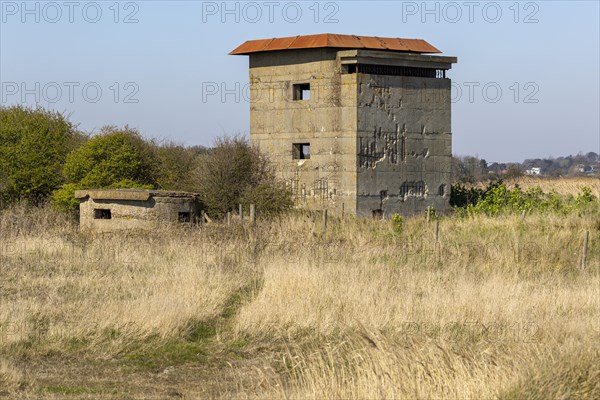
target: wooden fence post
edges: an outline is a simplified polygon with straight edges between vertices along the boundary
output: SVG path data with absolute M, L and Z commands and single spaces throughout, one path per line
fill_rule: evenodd
M 253 226 L 256 222 L 256 209 L 255 204 L 250 204 L 250 221 Z
M 322 223 L 323 231 L 326 231 L 327 227 L 328 211 L 327 209 L 323 209 L 322 218 Z
M 243 208 L 242 204 L 239 204 L 239 214 L 241 222 L 243 222 L 244 217 Z
M 589 236 L 589 232 L 587 229 L 584 234 L 583 252 L 582 256 L 581 265 L 581 269 L 584 270 L 586 269 L 587 258 L 588 246 Z
M 435 221 L 434 230 L 434 236 L 435 242 L 436 244 L 439 240 L 439 220 L 436 219 Z
M 231 224 L 231 211 L 228 211 L 227 213 L 226 222 L 227 220 L 227 225 L 230 226 Z
M 527 212 L 526 210 L 523 210 L 522 215 L 522 220 L 525 220 Z
M 430 221 L 430 206 L 427 207 L 426 216 L 426 222 L 429 223 Z

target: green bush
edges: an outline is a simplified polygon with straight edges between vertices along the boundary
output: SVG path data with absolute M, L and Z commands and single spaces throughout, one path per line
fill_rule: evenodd
M 137 185 L 146 185 L 155 186 L 159 175 L 159 161 L 153 144 L 145 141 L 137 131 L 129 128 L 119 129 L 112 127 L 104 127 L 100 134 L 90 139 L 77 149 L 68 155 L 64 168 L 64 174 L 70 183 L 76 183 L 85 188 L 105 188 L 125 180 Z
M 213 148 L 207 153 L 199 156 L 195 177 L 197 190 L 200 194 L 209 214 L 217 217 L 237 208 L 238 204 L 247 204 L 253 203 L 257 205 L 258 212 L 265 213 L 270 213 L 282 211 L 291 207 L 291 194 L 281 182 L 277 182 L 273 168 L 265 157 L 261 154 L 257 148 L 252 146 L 241 136 L 217 138 Z
M 581 193 L 577 196 L 576 201 L 575 199 L 577 207 L 585 206 L 586 204 L 594 202 L 596 198 L 592 193 L 592 189 L 586 186 L 581 189 Z
M 396 213 L 392 216 L 392 224 L 394 234 L 398 234 L 402 233 L 403 224 L 403 220 L 402 216 Z
M 64 184 L 52 194 L 53 207 L 66 211 L 77 208 L 79 201 L 73 197 L 75 190 L 84 189 L 109 188 L 142 188 L 151 189 L 155 187 L 159 173 L 159 163 L 154 145 L 144 140 L 137 131 L 127 128 L 120 130 L 113 127 L 105 127 L 99 135 L 90 139 L 67 156 L 64 168 L 64 174 L 70 183 Z
M 450 206 L 457 207 L 461 208 L 476 204 L 482 196 L 484 191 L 482 189 L 474 188 L 468 188 L 460 183 L 456 183 L 451 186 Z
M 0 203 L 11 203 L 19 201 L 23 201 L 36 205 L 42 203 L 65 181 L 62 170 L 67 154 L 75 148 L 83 140 L 83 136 L 77 132 L 73 124 L 62 113 L 47 111 L 41 108 L 33 109 L 19 106 L 0 107 Z
M 543 213 L 550 212 L 566 214 L 575 211 L 581 211 L 587 208 L 589 204 L 597 201 L 590 188 L 584 187 L 581 193 L 575 197 L 571 196 L 561 196 L 553 191 L 545 193 L 537 186 L 524 191 L 518 186 L 509 190 L 501 180 L 489 185 L 485 190 L 477 189 L 467 189 L 461 185 L 453 186 L 454 207 L 457 212 L 468 215 L 484 214 L 491 216 L 506 214 L 528 212 L 536 212 Z
M 198 155 L 195 149 L 168 143 L 157 148 L 157 153 L 160 164 L 160 171 L 157 180 L 157 186 L 162 189 L 189 191 L 194 191 L 194 185 L 193 172 L 197 167 Z
M 293 205 L 292 196 L 291 192 L 280 182 L 262 182 L 256 186 L 247 188 L 243 193 L 241 197 L 240 202 L 244 207 L 248 208 L 250 204 L 255 204 L 261 214 L 276 214 L 291 209 Z
M 75 191 L 81 189 L 80 185 L 71 183 L 69 184 L 64 184 L 57 190 L 52 194 L 52 205 L 57 209 L 63 211 L 68 211 L 77 209 L 79 205 L 79 200 L 74 197 Z

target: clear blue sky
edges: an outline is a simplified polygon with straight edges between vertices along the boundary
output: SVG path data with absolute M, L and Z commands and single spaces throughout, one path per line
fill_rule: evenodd
M 210 145 L 215 136 L 249 132 L 249 109 L 245 88 L 248 82 L 248 57 L 226 55 L 244 40 L 315 33 L 338 33 L 425 39 L 448 55 L 457 56 L 459 61 L 448 74 L 454 83 L 452 125 L 454 154 L 480 156 L 489 161 L 520 161 L 525 158 L 565 155 L 599 150 L 599 105 L 600 11 L 598 2 L 505 2 L 337 1 L 333 2 L 297 1 L 218 2 L 186 1 L 116 1 L 29 2 L 0 0 L 0 59 L 1 105 L 39 105 L 65 112 L 85 131 L 96 132 L 103 124 L 131 125 L 148 137 L 167 139 L 190 145 Z M 230 90 L 223 100 L 221 93 L 211 94 L 215 87 Z

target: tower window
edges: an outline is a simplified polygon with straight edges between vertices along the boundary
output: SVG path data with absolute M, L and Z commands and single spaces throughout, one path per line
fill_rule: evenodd
M 304 83 L 300 84 L 294 84 L 293 87 L 293 100 L 310 100 L 311 95 L 310 88 L 310 83 Z
M 357 69 L 357 64 L 346 64 L 342 65 L 342 73 L 347 74 L 352 74 L 356 73 Z
M 294 143 L 293 146 L 292 151 L 293 159 L 310 159 L 310 143 Z
M 439 187 L 438 191 L 438 195 L 441 196 L 445 196 L 446 190 L 446 186 L 445 184 L 441 184 Z

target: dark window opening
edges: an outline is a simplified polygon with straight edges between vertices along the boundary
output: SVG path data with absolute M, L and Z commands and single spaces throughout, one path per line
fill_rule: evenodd
M 178 221 L 184 223 L 190 222 L 191 220 L 191 213 L 189 212 L 179 212 L 178 215 Z
M 347 74 L 352 74 L 356 73 L 357 69 L 357 64 L 343 64 L 342 67 L 342 73 Z
M 384 213 L 382 209 L 374 209 L 376 210 L 372 210 L 372 215 L 373 219 L 382 219 L 384 215 Z
M 419 196 L 423 196 L 425 191 L 425 186 L 423 182 L 421 181 L 417 182 L 416 181 L 415 190 L 415 195 Z
M 423 196 L 425 192 L 425 185 L 423 181 L 418 181 L 416 182 L 405 182 L 401 185 L 400 190 L 400 197 L 404 197 L 408 195 Z
M 293 159 L 310 159 L 310 144 L 308 143 L 295 143 L 294 142 L 292 151 L 293 153 Z
M 409 192 L 409 184 L 406 182 L 405 182 L 401 185 L 400 190 L 400 197 L 402 197 L 406 196 Z
M 310 100 L 311 95 L 310 90 L 310 83 L 304 83 L 302 84 L 294 84 L 293 87 L 293 99 L 296 100 Z
M 94 219 L 110 219 L 112 218 L 111 211 L 110 209 L 94 209 Z
M 446 189 L 446 185 L 445 184 L 441 184 L 439 187 L 438 191 L 438 195 L 441 196 L 445 196 Z

